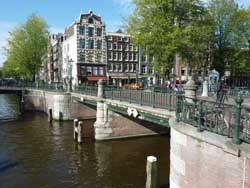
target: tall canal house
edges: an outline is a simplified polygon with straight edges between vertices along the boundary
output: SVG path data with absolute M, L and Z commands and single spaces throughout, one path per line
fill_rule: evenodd
M 63 43 L 63 82 L 66 83 L 70 80 L 73 85 L 79 85 L 85 82 L 96 82 L 100 79 L 106 80 L 106 63 L 107 65 L 106 56 L 106 35 L 105 26 L 100 16 L 95 15 L 91 10 L 88 14 L 81 14 L 70 26 L 65 29 L 65 39 Z
M 64 37 L 65 36 L 61 33 L 57 33 L 59 34 L 50 34 L 49 38 L 48 57 L 47 71 L 49 84 L 50 83 L 60 83 L 62 80 L 62 60 L 63 62 L 62 55 L 62 49 Z
M 138 81 L 139 75 L 139 50 L 138 46 L 134 45 L 131 36 L 123 33 L 120 29 L 116 32 L 108 32 L 106 37 L 107 41 L 107 71 L 108 79 L 115 85 L 119 85 L 121 86 L 125 84 L 134 83 Z

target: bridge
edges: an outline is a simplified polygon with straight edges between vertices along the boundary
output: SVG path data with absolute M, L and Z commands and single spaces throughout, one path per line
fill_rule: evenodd
M 125 128 L 129 124 L 134 124 L 138 127 L 144 121 L 154 124 L 149 128 L 159 125 L 170 128 L 171 132 L 171 147 L 170 188 L 191 188 L 228 187 L 250 187 L 250 151 L 249 147 L 250 139 L 250 122 L 249 107 L 243 105 L 243 100 L 242 96 L 235 97 L 234 103 L 224 104 L 221 106 L 210 100 L 206 100 L 196 96 L 196 86 L 188 82 L 185 88 L 185 94 L 169 93 L 163 91 L 143 90 L 135 90 L 119 88 L 115 88 L 104 86 L 101 80 L 97 86 L 80 86 L 75 88 L 72 92 L 68 92 L 62 87 L 52 86 L 48 87 L 40 86 L 24 86 L 14 87 L 0 86 L 0 92 L 18 92 L 22 93 L 25 108 L 32 109 L 38 109 L 48 113 L 48 109 L 52 109 L 52 115 L 54 119 L 63 120 L 72 119 L 70 112 L 73 103 L 77 103 L 84 106 L 83 110 L 95 110 L 96 121 L 94 125 L 96 140 L 106 140 L 125 136 L 129 134 Z M 125 135 L 121 133 L 125 131 Z

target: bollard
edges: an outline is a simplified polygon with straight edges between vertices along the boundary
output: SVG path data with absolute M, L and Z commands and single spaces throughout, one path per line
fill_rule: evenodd
M 51 124 L 52 120 L 52 109 L 50 107 L 48 110 L 48 122 L 50 122 Z
M 73 128 L 73 139 L 76 140 L 77 136 L 77 129 L 78 123 L 78 119 L 74 119 Z
M 147 159 L 146 174 L 147 172 L 146 187 L 147 188 L 157 188 L 157 158 L 153 156 L 148 156 Z
M 82 138 L 83 134 L 82 136 L 83 132 L 83 130 L 82 123 L 84 122 L 80 121 L 78 123 L 78 138 L 77 139 L 78 143 L 82 143 Z

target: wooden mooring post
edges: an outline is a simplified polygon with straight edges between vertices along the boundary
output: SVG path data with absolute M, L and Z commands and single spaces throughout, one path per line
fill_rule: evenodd
M 147 172 L 146 187 L 147 188 L 157 188 L 158 184 L 157 186 L 157 158 L 153 156 L 148 156 L 147 159 L 146 174 Z
M 51 124 L 52 120 L 52 109 L 50 107 L 48 110 L 48 122 L 50 122 Z
M 82 124 L 83 126 L 83 122 L 81 121 L 79 121 L 78 124 L 78 138 L 77 139 L 78 143 L 82 143 L 83 129 Z
M 73 139 L 76 140 L 77 136 L 78 120 L 79 121 L 78 119 L 74 119 L 73 124 Z
M 74 119 L 73 135 L 74 140 L 78 142 L 78 143 L 82 143 L 83 131 L 83 122 L 78 120 L 79 119 Z

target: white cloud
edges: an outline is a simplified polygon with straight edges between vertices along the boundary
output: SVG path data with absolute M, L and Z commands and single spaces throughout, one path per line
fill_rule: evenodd
M 6 41 L 9 35 L 9 32 L 18 24 L 15 22 L 1 21 L 0 19 L 0 68 L 5 60 L 4 53 L 3 55 L 4 50 L 3 52 L 3 47 L 6 46 Z

